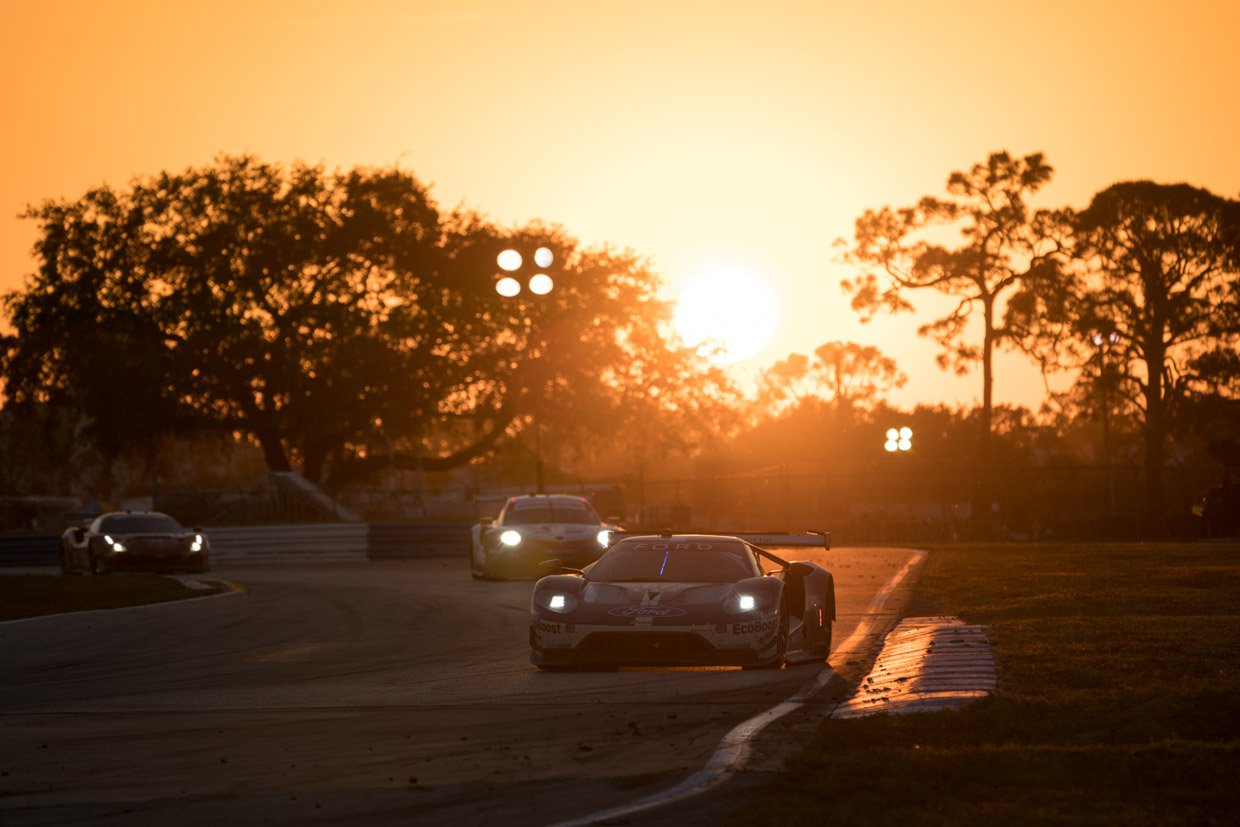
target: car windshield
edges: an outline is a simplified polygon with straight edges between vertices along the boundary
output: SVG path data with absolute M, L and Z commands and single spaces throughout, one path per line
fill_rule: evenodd
M 157 534 L 180 533 L 184 530 L 177 521 L 165 515 L 148 515 L 127 514 L 106 517 L 101 522 L 99 531 L 120 534 Z
M 586 575 L 588 580 L 603 582 L 655 582 L 729 583 L 760 575 L 752 556 L 741 541 L 722 539 L 685 540 L 647 539 L 622 540 L 590 567 Z
M 506 511 L 503 520 L 503 525 L 529 525 L 553 523 L 590 525 L 600 523 L 597 515 L 585 503 L 569 501 L 565 502 L 542 503 L 511 507 Z

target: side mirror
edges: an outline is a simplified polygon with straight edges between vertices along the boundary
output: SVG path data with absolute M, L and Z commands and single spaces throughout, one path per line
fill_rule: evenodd
M 789 565 L 788 574 L 792 577 L 805 577 L 813 573 L 814 569 L 814 565 L 804 562 L 794 562 Z

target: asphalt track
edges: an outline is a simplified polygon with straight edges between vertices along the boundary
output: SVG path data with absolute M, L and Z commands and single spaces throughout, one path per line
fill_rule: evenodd
M 184 603 L 52 617 L 0 625 L 0 824 L 248 824 L 361 823 L 540 825 L 579 819 L 658 794 L 703 769 L 728 731 L 785 700 L 822 675 L 819 665 L 752 671 L 706 668 L 544 673 L 528 664 L 528 582 L 474 582 L 463 559 L 272 567 L 236 566 L 211 573 L 244 587 L 240 594 Z M 767 776 L 834 706 L 877 650 L 881 633 L 898 618 L 905 582 L 877 618 L 866 616 L 874 597 L 911 558 L 905 549 L 838 549 L 827 552 L 788 551 L 789 556 L 823 562 L 835 573 L 839 607 L 830 662 L 837 675 L 799 710 L 774 722 L 751 744 L 744 771 L 705 795 L 640 814 L 633 823 L 675 823 L 722 816 Z

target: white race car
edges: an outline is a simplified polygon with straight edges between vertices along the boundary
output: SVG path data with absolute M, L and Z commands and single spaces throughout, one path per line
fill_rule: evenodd
M 811 562 L 789 562 L 756 545 L 829 547 L 829 534 L 704 535 L 665 533 L 621 536 L 598 561 L 584 570 L 548 576 L 536 582 L 532 599 L 530 637 L 532 663 L 544 669 L 575 666 L 675 664 L 715 664 L 774 668 L 791 661 L 823 661 L 829 652 L 836 606 L 832 573 Z
M 531 579 L 544 573 L 539 564 L 556 559 L 563 566 L 579 568 L 594 562 L 607 549 L 609 533 L 616 527 L 603 523 L 586 498 L 570 495 L 526 495 L 508 498 L 496 520 L 484 520 L 472 528 L 471 570 L 474 577 L 517 579 Z

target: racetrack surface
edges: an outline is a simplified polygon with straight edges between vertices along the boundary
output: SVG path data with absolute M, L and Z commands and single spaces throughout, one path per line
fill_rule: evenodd
M 544 673 L 529 665 L 527 640 L 530 582 L 474 582 L 465 560 L 425 559 L 386 563 L 223 568 L 211 574 L 245 587 L 241 594 L 193 602 L 63 616 L 0 625 L 0 822 L 7 824 L 125 823 L 263 823 L 390 822 L 426 824 L 546 824 L 579 817 L 650 795 L 702 768 L 723 736 L 734 726 L 788 698 L 819 674 L 819 665 L 752 671 L 710 668 Z M 824 563 L 836 576 L 839 616 L 833 632 L 837 649 L 856 629 L 874 596 L 909 559 L 910 551 L 890 549 L 797 550 L 785 554 Z M 759 740 L 746 768 L 769 771 L 829 710 L 838 694 L 828 688 L 817 703 L 772 725 Z M 873 639 L 858 653 L 833 652 L 829 663 L 845 676 L 858 674 L 879 643 Z M 729 795 L 725 790 L 686 804 L 699 814 Z M 898 617 L 897 598 L 885 607 L 882 626 Z

